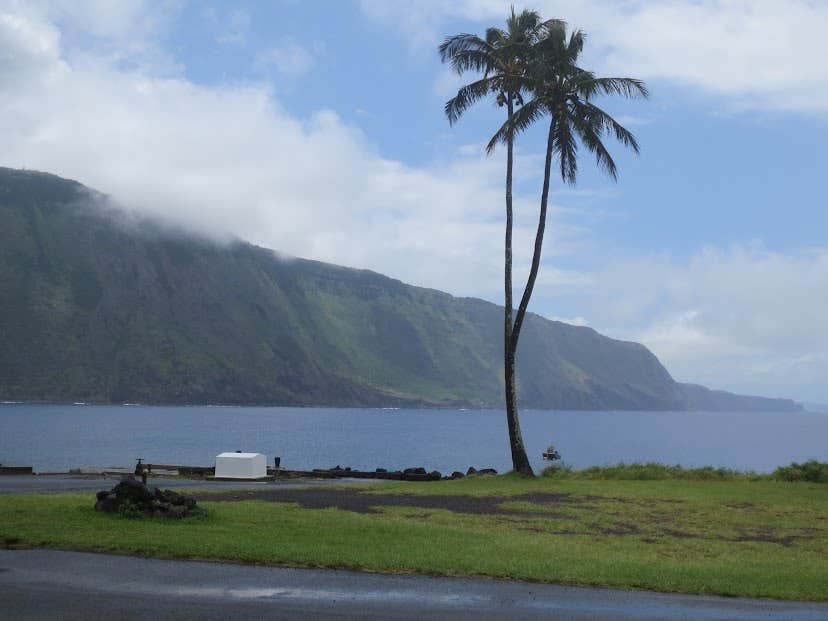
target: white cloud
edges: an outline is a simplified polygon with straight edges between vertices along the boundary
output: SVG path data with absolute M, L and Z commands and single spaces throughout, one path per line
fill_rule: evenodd
M 98 38 L 123 42 L 128 40 L 145 39 L 157 33 L 169 11 L 174 8 L 175 2 L 161 2 L 151 3 L 146 0 L 119 0 L 114 2 L 110 0 L 53 0 L 42 4 L 59 20 Z
M 707 249 L 686 261 L 660 256 L 618 259 L 609 267 L 595 272 L 590 288 L 571 287 L 568 294 L 581 299 L 590 325 L 622 338 L 637 340 L 651 348 L 677 379 L 756 394 L 799 397 L 818 401 L 825 398 L 824 379 L 828 373 L 828 247 L 794 252 L 769 251 L 760 244 Z
M 585 318 L 580 316 L 571 317 L 567 317 L 549 316 L 548 319 L 565 323 L 572 325 L 579 326 L 587 326 L 588 324 Z
M 222 20 L 226 29 L 217 37 L 217 41 L 222 44 L 233 45 L 243 45 L 246 43 L 251 21 L 251 15 L 246 11 L 238 8 L 231 11 L 227 17 Z
M 828 3 L 805 0 L 715 0 L 653 2 L 644 0 L 609 2 L 598 0 L 539 0 L 531 4 L 545 17 L 559 17 L 587 32 L 586 64 L 608 74 L 630 75 L 646 79 L 664 79 L 709 94 L 724 96 L 729 107 L 828 112 L 828 72 L 821 61 L 828 56 Z M 458 28 L 481 32 L 485 26 L 502 24 L 512 3 L 508 0 L 459 0 L 449 3 L 433 0 L 419 0 L 415 2 L 386 2 L 382 0 L 363 0 L 362 7 L 368 16 L 386 27 L 393 26 L 408 36 L 409 43 L 419 51 L 434 50 L 442 37 L 458 30 L 457 19 L 466 22 Z
M 648 125 L 652 123 L 654 119 L 648 116 L 642 116 L 621 114 L 614 117 L 619 123 L 626 127 L 631 127 Z
M 172 18 L 180 9 L 181 0 L 121 0 L 117 2 L 106 0 L 44 0 L 40 2 L 30 2 L 23 0 L 0 0 L 0 14 L 25 21 L 29 26 L 45 33 L 51 31 L 54 36 L 54 51 L 59 51 L 63 60 L 82 62 L 90 57 L 99 60 L 106 59 L 108 63 L 153 70 L 155 73 L 176 74 L 182 69 L 158 43 L 159 37 L 166 33 Z
M 257 64 L 263 68 L 272 67 L 281 74 L 288 77 L 297 77 L 308 73 L 312 68 L 320 55 L 324 53 L 324 47 L 320 42 L 309 45 L 301 45 L 292 39 L 285 37 L 279 43 L 258 53 L 256 59 Z
M 370 17 L 382 25 L 393 28 L 395 32 L 405 35 L 412 46 L 416 49 L 427 47 L 436 50 L 436 44 L 439 39 L 439 28 L 442 21 L 449 15 L 462 13 L 465 3 L 423 2 L 419 0 L 396 0 L 392 2 L 385 0 L 361 0 L 362 10 Z
M 343 122 L 334 112 L 321 110 L 307 118 L 297 118 L 284 111 L 265 84 L 205 87 L 181 78 L 160 77 L 105 59 L 68 59 L 63 56 L 57 31 L 49 21 L 26 15 L 13 22 L 4 11 L 0 24 L 0 42 L 14 54 L 12 71 L 28 76 L 13 88 L 0 84 L 0 126 L 6 130 L 0 164 L 48 171 L 79 180 L 142 212 L 160 215 L 210 234 L 234 235 L 290 254 L 377 270 L 413 283 L 445 289 L 460 294 L 500 298 L 503 191 L 501 158 L 465 155 L 417 168 L 381 156 L 358 129 Z M 516 207 L 527 216 L 516 223 L 517 265 L 528 265 L 537 199 L 533 196 L 516 196 Z M 553 207 L 549 247 L 560 251 L 582 234 L 571 213 Z M 542 165 L 536 156 L 519 155 L 522 170 Z M 552 270 L 544 278 L 556 279 Z
M 39 23 L 20 14 L 9 12 L 0 12 L 0 83 L 6 91 L 48 78 L 50 74 L 59 74 L 67 68 L 60 60 L 60 35 L 58 30 L 49 24 Z

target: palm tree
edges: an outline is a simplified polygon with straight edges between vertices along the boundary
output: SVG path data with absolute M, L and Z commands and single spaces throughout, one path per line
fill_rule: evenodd
M 537 12 L 524 10 L 517 15 L 512 7 L 505 30 L 493 27 L 486 30 L 485 39 L 471 34 L 459 34 L 446 38 L 439 48 L 441 60 L 449 63 L 459 75 L 469 71 L 482 73 L 483 77 L 459 89 L 457 95 L 446 103 L 445 112 L 450 124 L 454 124 L 476 102 L 493 95 L 498 106 L 505 106 L 507 118 L 500 137 L 507 148 L 505 196 L 506 212 L 505 249 L 504 358 L 505 397 L 510 445 L 514 470 L 524 474 L 533 474 L 527 457 L 517 414 L 514 375 L 514 356 L 508 354 L 513 337 L 512 264 L 512 236 L 513 220 L 512 197 L 513 153 L 514 134 L 512 130 L 516 104 L 521 107 L 526 86 L 528 61 L 534 45 L 541 39 L 552 22 L 542 22 Z
M 630 78 L 599 77 L 577 66 L 577 60 L 584 46 L 585 34 L 577 29 L 567 39 L 565 23 L 558 21 L 548 25 L 542 38 L 533 45 L 522 84 L 524 89 L 532 93 L 532 99 L 499 129 L 486 147 L 489 154 L 498 143 L 512 144 L 515 134 L 524 131 L 545 115 L 550 116 L 539 217 L 530 272 L 515 318 L 506 352 L 507 387 L 511 381 L 513 395 L 515 359 L 520 333 L 538 273 L 546 223 L 552 159 L 558 159 L 562 181 L 574 185 L 577 175 L 577 156 L 579 143 L 595 155 L 597 165 L 613 179 L 617 181 L 617 166 L 603 142 L 604 135 L 613 135 L 625 146 L 638 153 L 639 147 L 634 135 L 593 102 L 594 97 L 601 95 L 619 95 L 627 98 L 648 97 L 648 90 L 642 81 Z

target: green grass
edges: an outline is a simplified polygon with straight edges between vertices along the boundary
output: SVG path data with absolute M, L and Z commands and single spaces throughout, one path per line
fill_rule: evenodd
M 130 519 L 93 512 L 93 494 L 0 496 L 0 541 L 12 546 L 42 546 L 178 558 L 228 560 L 233 562 L 351 568 L 374 571 L 488 576 L 560 583 L 695 593 L 828 601 L 828 488 L 820 484 L 771 481 L 612 480 L 539 478 L 531 481 L 508 475 L 424 484 L 391 484 L 358 489 L 376 494 L 404 494 L 416 497 L 439 495 L 497 497 L 497 506 L 523 513 L 473 515 L 434 508 L 381 506 L 377 514 L 360 514 L 338 509 L 304 509 L 294 505 L 253 501 L 200 503 L 209 511 L 206 517 L 180 521 Z M 538 504 L 525 494 L 565 494 L 559 502 Z

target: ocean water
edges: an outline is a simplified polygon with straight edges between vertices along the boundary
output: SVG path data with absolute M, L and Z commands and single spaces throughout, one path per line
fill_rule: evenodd
M 262 452 L 271 459 L 280 455 L 283 467 L 297 469 L 340 466 L 360 469 L 422 467 L 448 473 L 473 466 L 509 470 L 510 462 L 504 412 L 496 410 L 344 409 L 336 408 L 180 407 L 1 404 L 0 409 L 0 464 L 33 466 L 39 472 L 98 467 L 132 467 L 138 457 L 156 463 L 212 466 L 217 453 L 236 450 Z M 532 465 L 543 468 L 542 451 L 550 444 L 556 445 L 565 463 L 578 467 L 636 461 L 652 461 L 689 466 L 711 465 L 768 472 L 781 464 L 813 458 L 828 461 L 828 414 L 805 413 L 585 412 L 527 410 L 520 413 L 524 437 Z

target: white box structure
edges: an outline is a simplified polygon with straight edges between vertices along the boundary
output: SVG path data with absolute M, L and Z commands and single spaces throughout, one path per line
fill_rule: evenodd
M 267 477 L 266 460 L 265 455 L 258 453 L 225 452 L 220 454 L 216 457 L 215 470 L 215 478 L 258 479 Z

